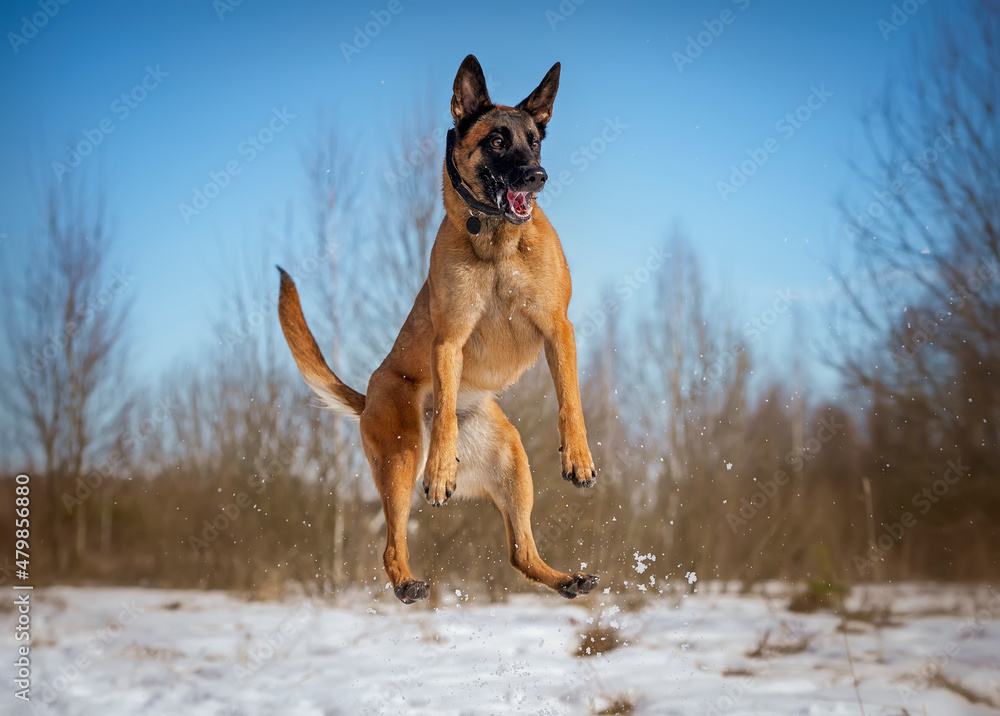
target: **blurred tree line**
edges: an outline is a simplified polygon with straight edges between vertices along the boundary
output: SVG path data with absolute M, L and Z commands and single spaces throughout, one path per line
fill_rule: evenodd
M 795 296 L 778 294 L 774 306 L 756 317 L 740 316 L 704 287 L 696 255 L 679 235 L 664 248 L 669 260 L 653 274 L 651 308 L 626 331 L 614 316 L 581 332 L 581 392 L 600 481 L 592 491 L 571 490 L 559 477 L 555 394 L 545 368 L 537 366 L 503 396 L 501 404 L 521 433 L 536 478 L 535 536 L 545 560 L 563 570 L 586 566 L 620 588 L 651 593 L 686 572 L 750 584 L 766 578 L 852 582 L 897 579 L 985 580 L 1000 577 L 1000 127 L 1000 10 L 995 2 L 980 0 L 964 21 L 918 43 L 906 77 L 888 85 L 866 119 L 870 151 L 858 164 L 855 190 L 842 201 L 848 260 L 834 271 L 843 295 L 832 316 L 826 359 L 840 371 L 848 394 L 841 403 L 811 400 L 800 371 L 797 345 L 775 369 L 754 350 L 761 332 L 794 308 Z M 101 201 L 80 183 L 69 181 L 50 188 L 30 270 L 6 276 L 4 410 L 11 418 L 7 454 L 20 454 L 32 479 L 33 582 L 71 581 L 276 591 L 292 581 L 320 594 L 356 583 L 382 589 L 383 518 L 354 426 L 313 407 L 282 338 L 276 316 L 277 276 L 269 266 L 237 267 L 232 275 L 231 303 L 220 309 L 219 340 L 196 364 L 181 366 L 154 386 L 127 383 L 129 296 L 107 262 L 111 238 Z M 308 191 L 269 245 L 285 245 L 314 333 L 337 372 L 359 390 L 389 347 L 426 274 L 429 252 L 440 217 L 440 156 L 418 149 L 434 134 L 434 112 L 424 106 L 397 139 L 378 236 L 357 241 L 357 188 L 352 185 L 348 143 L 322 121 L 302 157 Z M 434 583 L 487 587 L 494 598 L 529 586 L 507 564 L 502 522 L 488 503 L 465 503 L 432 509 L 416 498 L 409 534 L 415 572 Z M 2 500 L 0 523 L 13 524 L 13 502 Z M 782 377 L 763 389 L 750 378 L 762 373 Z M 13 529 L 2 530 L 0 548 L 11 554 Z M 14 579 L 10 563 L 3 563 L 0 581 Z M 12 474 L 0 489 L 13 495 Z

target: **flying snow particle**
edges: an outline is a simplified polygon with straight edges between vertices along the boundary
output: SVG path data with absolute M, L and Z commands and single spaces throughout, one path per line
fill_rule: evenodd
M 602 612 L 601 617 L 600 616 L 601 621 L 607 620 L 617 614 L 621 611 L 620 607 L 616 605 L 612 605 L 612 606 Z
M 643 555 L 640 555 L 637 551 L 633 554 L 636 561 L 634 568 L 637 573 L 642 574 L 648 569 L 649 565 L 645 563 L 647 560 L 651 561 L 655 561 L 655 557 L 652 553 Z

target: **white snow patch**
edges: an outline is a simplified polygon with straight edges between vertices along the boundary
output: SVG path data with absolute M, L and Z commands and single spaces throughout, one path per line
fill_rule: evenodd
M 596 594 L 569 602 L 547 593 L 515 595 L 498 604 L 446 591 L 439 606 L 399 604 L 391 594 L 356 591 L 331 602 L 303 599 L 286 602 L 251 602 L 228 593 L 110 588 L 59 587 L 36 590 L 32 596 L 32 708 L 0 712 L 113 716 L 139 714 L 418 714 L 584 714 L 625 694 L 636 706 L 633 714 L 855 714 L 859 712 L 838 617 L 830 612 L 787 613 L 788 584 L 759 584 L 749 596 L 720 583 L 703 584 L 704 593 L 680 595 L 682 583 L 635 606 L 606 605 L 600 619 L 619 631 L 620 647 L 581 659 L 576 650 L 603 597 Z M 969 701 L 923 676 L 937 662 L 947 677 L 986 698 L 998 699 L 1000 685 L 1000 593 L 990 588 L 899 585 L 854 590 L 846 602 L 850 610 L 888 598 L 898 625 L 877 630 L 866 622 L 850 622 L 847 635 L 867 716 L 910 714 L 996 716 L 1000 711 Z M 773 635 L 810 635 L 801 651 L 750 657 L 765 631 Z M 13 656 L 16 611 L 0 610 L 0 650 Z

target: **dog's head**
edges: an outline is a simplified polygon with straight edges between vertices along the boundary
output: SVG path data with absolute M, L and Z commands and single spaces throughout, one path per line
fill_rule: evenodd
M 558 62 L 550 69 L 536 89 L 515 107 L 492 104 L 481 67 L 474 55 L 468 55 L 461 64 L 454 83 L 451 111 L 455 124 L 455 138 L 452 158 L 462 180 L 475 198 L 490 206 L 495 206 L 510 223 L 522 224 L 530 220 L 534 197 L 544 186 L 548 176 L 540 163 L 540 148 L 558 87 L 560 67 Z

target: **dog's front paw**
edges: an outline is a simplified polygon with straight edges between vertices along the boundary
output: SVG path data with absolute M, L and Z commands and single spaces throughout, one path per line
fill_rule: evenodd
M 595 575 L 590 575 L 578 573 L 569 577 L 568 581 L 561 585 L 558 589 L 559 594 L 569 599 L 574 599 L 579 595 L 583 595 L 587 594 L 595 588 L 600 578 Z
M 590 488 L 596 483 L 596 468 L 589 447 L 584 443 L 579 447 L 575 447 L 571 444 L 564 445 L 561 449 L 562 475 L 565 480 L 570 481 L 578 488 Z
M 457 458 L 454 454 L 455 450 L 436 450 L 432 448 L 428 457 L 424 472 L 423 481 L 424 494 L 427 500 L 431 505 L 438 506 L 442 505 L 452 496 L 456 489 Z M 451 455 L 450 459 L 445 455 Z
M 418 600 L 427 598 L 429 591 L 429 585 L 422 581 L 411 579 L 397 585 L 394 589 L 395 595 L 405 604 L 411 604 Z

